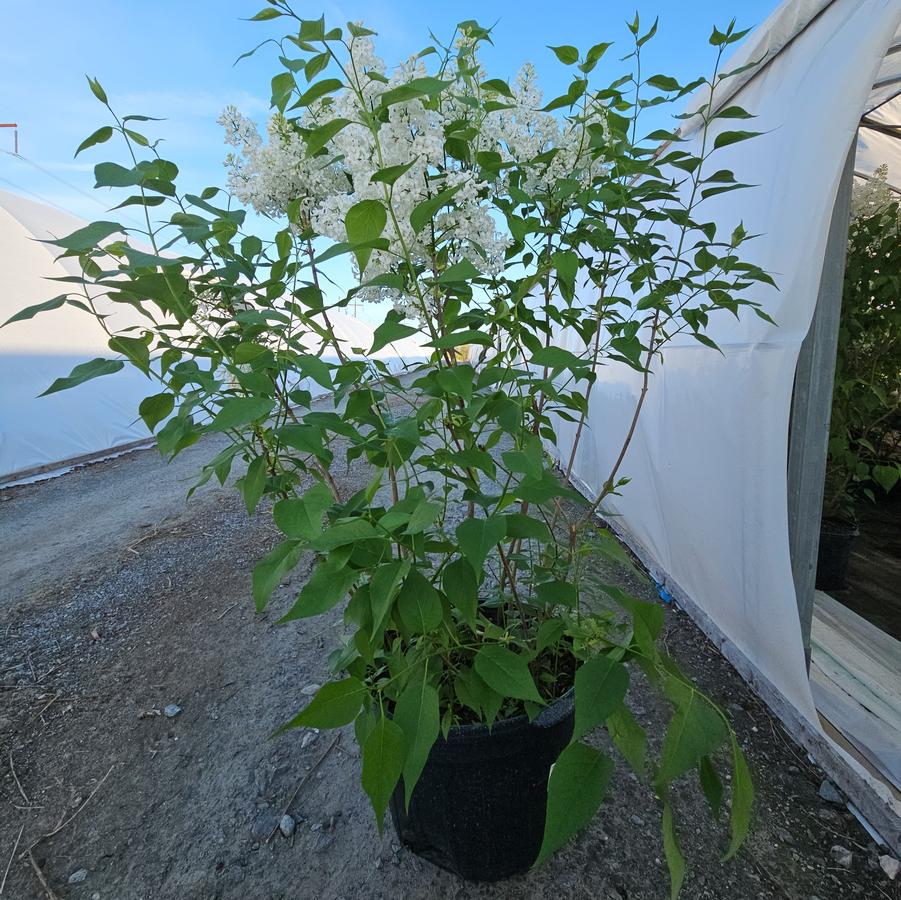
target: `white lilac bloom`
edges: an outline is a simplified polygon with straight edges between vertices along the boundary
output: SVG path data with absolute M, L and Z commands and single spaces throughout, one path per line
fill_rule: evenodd
M 497 97 L 503 107 L 485 112 L 480 104 L 484 75 L 475 56 L 475 43 L 463 34 L 455 44 L 456 54 L 446 60 L 439 77 L 455 82 L 436 105 L 414 99 L 389 105 L 386 119 L 373 128 L 371 115 L 385 92 L 429 75 L 422 57 L 411 57 L 388 73 L 369 36 L 352 37 L 349 56 L 341 68 L 345 87 L 309 108 L 294 122 L 279 113 L 269 120 L 265 142 L 254 123 L 229 106 L 220 119 L 226 131 L 226 142 L 237 150 L 226 159 L 230 189 L 239 199 L 265 215 L 280 217 L 294 201 L 315 233 L 338 242 L 346 240 L 345 218 L 350 208 L 367 199 L 384 203 L 389 213 L 383 234 L 389 248 L 373 250 L 361 281 L 394 271 L 402 260 L 409 261 L 426 273 L 434 269 L 439 247 L 445 266 L 467 259 L 483 275 L 500 275 L 511 239 L 499 230 L 492 201 L 508 192 L 507 176 L 483 176 L 474 160 L 464 163 L 447 155 L 445 146 L 450 128 L 464 121 L 477 129 L 473 150 L 499 153 L 504 163 L 522 168 L 521 189 L 536 196 L 546 195 L 563 176 L 588 184 L 604 165 L 589 148 L 587 127 L 597 124 L 606 132 L 606 108 L 598 103 L 574 110 L 571 119 L 541 111 L 542 97 L 532 65 L 525 65 L 518 74 L 510 97 Z M 421 296 L 414 299 L 391 288 L 369 286 L 356 295 L 361 300 L 390 300 L 404 315 L 428 315 Z M 433 227 L 416 232 L 410 222 L 411 213 L 422 202 L 446 188 L 455 188 L 453 202 L 436 214 Z M 303 133 L 337 119 L 349 121 L 325 144 L 325 153 L 309 156 Z M 410 166 L 390 187 L 370 178 L 375 171 L 396 166 Z M 552 150 L 551 158 L 532 162 Z

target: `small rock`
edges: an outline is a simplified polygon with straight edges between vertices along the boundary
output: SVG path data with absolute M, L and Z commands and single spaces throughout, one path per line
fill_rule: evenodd
M 894 881 L 901 870 L 901 862 L 889 854 L 879 856 L 879 864 L 882 869 L 890 880 Z
M 789 765 L 787 768 L 788 773 L 792 775 L 799 775 L 800 771 L 799 767 L 795 765 Z
M 93 892 L 91 896 L 91 900 L 100 900 L 101 896 L 99 892 Z
M 783 828 L 776 828 L 776 834 L 780 842 L 787 845 L 792 845 L 795 843 L 793 835 L 787 830 Z
M 278 818 L 273 813 L 263 810 L 255 819 L 251 828 L 252 837 L 258 840 L 266 839 L 279 824 Z
M 319 691 L 321 686 L 316 683 L 312 683 L 302 688 L 301 693 L 307 696 L 311 696 L 315 694 Z
M 835 810 L 829 809 L 820 809 L 817 813 L 818 818 L 822 821 L 837 824 L 841 824 L 841 818 Z
M 634 814 L 629 817 L 631 822 L 631 823 L 639 827 L 644 827 L 645 823 L 644 819 Z
M 301 749 L 305 749 L 317 739 L 318 734 L 311 731 L 306 733 L 303 738 L 301 745 Z
M 829 780 L 825 780 L 821 783 L 818 794 L 825 801 L 834 805 L 840 806 L 844 806 L 845 802 L 843 795 L 838 790 Z
M 87 869 L 81 868 L 71 874 L 68 879 L 68 884 L 78 884 L 84 882 L 88 875 Z
M 836 864 L 844 868 L 851 868 L 853 861 L 853 854 L 849 849 L 840 845 L 833 845 L 830 850 L 830 855 Z
M 279 829 L 282 835 L 286 838 L 290 838 L 295 833 L 296 823 L 293 817 L 285 813 L 281 818 L 279 824 Z
M 335 836 L 332 834 L 326 834 L 324 833 L 319 835 L 317 842 L 313 849 L 314 852 L 319 853 L 325 851 L 335 843 Z
M 168 718 L 174 718 L 181 714 L 182 708 L 175 704 L 170 704 L 165 706 L 163 710 L 164 715 Z

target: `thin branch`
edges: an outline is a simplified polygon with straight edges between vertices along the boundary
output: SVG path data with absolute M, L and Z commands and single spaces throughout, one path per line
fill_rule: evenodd
M 40 883 L 46 894 L 48 900 L 59 900 L 58 896 L 51 888 L 39 866 L 34 856 L 32 849 L 30 847 L 26 852 L 27 857 Z
M 24 790 L 16 772 L 14 764 L 12 749 L 9 752 L 9 764 L 10 770 L 18 790 L 26 804 L 30 806 L 31 802 Z
M 2 896 L 10 869 L 25 827 L 25 823 L 23 822 L 7 864 L 2 880 L 0 880 L 0 896 Z

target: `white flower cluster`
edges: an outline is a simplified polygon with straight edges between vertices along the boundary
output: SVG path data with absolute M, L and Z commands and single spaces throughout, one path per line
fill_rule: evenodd
M 428 108 L 419 98 L 389 105 L 386 119 L 373 131 L 371 114 L 386 92 L 428 75 L 422 58 L 411 57 L 389 76 L 369 37 L 352 38 L 349 57 L 343 68 L 345 88 L 306 111 L 296 124 L 277 114 L 268 123 L 268 141 L 264 143 L 255 125 L 230 106 L 219 120 L 226 128 L 226 142 L 238 150 L 226 159 L 230 190 L 243 202 L 268 215 L 283 215 L 291 201 L 298 201 L 314 232 L 338 242 L 347 240 L 345 218 L 349 209 L 365 199 L 384 203 L 389 214 L 383 237 L 388 240 L 388 250 L 374 250 L 361 278 L 370 279 L 395 270 L 406 259 L 427 273 L 433 270 L 438 247 L 449 265 L 467 259 L 483 274 L 500 274 L 509 240 L 497 227 L 490 200 L 507 190 L 506 178 L 485 179 L 476 165 L 449 158 L 444 149 L 451 123 L 471 122 L 479 129 L 475 149 L 498 152 L 505 163 L 521 165 L 525 173 L 520 188 L 533 193 L 547 193 L 561 177 L 590 180 L 595 163 L 588 149 L 587 123 L 595 122 L 606 128 L 605 109 L 566 122 L 540 109 L 542 98 L 532 66 L 522 68 L 512 90 L 513 98 L 498 97 L 505 107 L 474 117 L 472 93 L 479 90 L 482 75 L 464 77 L 475 61 L 472 42 L 457 42 L 458 57 L 446 67 L 441 77 L 457 79 L 453 89 L 443 94 L 438 109 Z M 446 188 L 454 188 L 453 200 L 434 217 L 434 227 L 415 232 L 409 218 L 416 206 Z M 326 153 L 309 157 L 302 131 L 338 119 L 350 121 L 327 142 Z M 421 301 L 384 287 L 368 287 L 357 296 L 361 299 L 391 299 L 404 314 L 420 316 L 429 311 L 420 308 Z M 381 169 L 409 166 L 391 187 L 370 177 Z M 556 150 L 552 158 L 533 164 L 537 156 Z
M 309 213 L 320 198 L 340 190 L 339 174 L 330 161 L 306 155 L 306 146 L 300 135 L 283 116 L 273 116 L 268 123 L 268 143 L 263 143 L 255 123 L 245 117 L 233 106 L 227 106 L 219 120 L 226 130 L 226 143 L 238 149 L 239 153 L 229 153 L 225 162 L 228 172 L 228 185 L 231 192 L 242 202 L 267 215 L 282 215 L 291 201 L 300 200 L 304 212 Z
M 878 214 L 885 210 L 893 203 L 897 203 L 901 198 L 891 190 L 887 182 L 888 170 L 887 165 L 883 164 L 876 169 L 871 177 L 867 179 L 856 179 L 852 189 L 851 214 L 853 219 L 866 218 Z
M 481 131 L 486 147 L 500 151 L 505 162 L 517 162 L 525 166 L 528 174 L 521 188 L 532 194 L 547 194 L 561 178 L 574 178 L 584 186 L 604 167 L 604 162 L 589 151 L 589 126 L 596 125 L 601 128 L 605 140 L 609 135 L 606 108 L 593 101 L 585 113 L 574 119 L 561 120 L 550 112 L 541 111 L 543 96 L 538 84 L 535 69 L 531 64 L 525 64 L 520 70 L 511 91 L 513 96 L 507 108 L 488 114 Z M 549 163 L 532 163 L 535 158 L 552 150 L 556 151 Z

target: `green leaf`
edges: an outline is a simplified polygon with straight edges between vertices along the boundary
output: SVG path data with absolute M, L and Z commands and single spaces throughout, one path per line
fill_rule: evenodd
M 294 728 L 303 727 L 326 729 L 338 728 L 350 723 L 358 715 L 367 691 L 366 687 L 355 677 L 349 677 L 340 681 L 328 683 L 322 686 L 307 706 L 288 722 L 281 726 L 275 733 L 277 735 Z
M 359 244 L 376 240 L 381 236 L 387 222 L 387 213 L 383 204 L 377 200 L 363 200 L 351 207 L 345 217 L 345 228 L 347 232 L 348 239 L 351 244 Z M 372 252 L 371 248 L 365 247 L 354 250 L 361 274 L 365 268 Z
M 488 79 L 480 83 L 482 91 L 489 91 L 500 94 L 508 98 L 513 99 L 514 95 L 508 84 L 504 81 L 500 79 Z
M 311 131 L 305 136 L 305 140 L 308 156 L 314 155 L 318 152 L 347 125 L 351 124 L 350 120 L 339 118 L 335 118 L 316 128 Z
M 397 598 L 397 613 L 404 628 L 411 634 L 425 634 L 438 627 L 443 619 L 443 612 L 439 595 L 429 580 L 416 569 L 412 569 L 407 576 Z
M 409 807 L 410 798 L 439 733 L 439 699 L 437 691 L 427 680 L 427 667 L 423 666 L 423 676 L 411 679 L 398 699 L 394 713 L 394 720 L 403 731 L 406 747 L 406 754 L 402 772 L 404 781 L 405 797 L 405 805 Z
M 359 572 L 346 566 L 344 560 L 329 556 L 317 565 L 308 581 L 303 587 L 291 609 L 279 620 L 280 624 L 295 620 L 319 615 L 331 609 L 344 598 L 359 576 Z
M 373 343 L 369 352 L 374 354 L 392 342 L 409 336 L 418 333 L 419 329 L 414 326 L 401 324 L 405 315 L 394 310 L 390 310 L 387 315 L 384 322 L 375 329 Z
M 150 363 L 148 342 L 142 338 L 136 338 L 122 335 L 118 335 L 109 339 L 108 346 L 114 352 L 122 354 L 134 365 L 147 375 Z
M 384 183 L 391 186 L 415 164 L 415 159 L 405 164 L 386 167 L 377 171 L 370 176 L 370 182 L 377 183 Z
M 714 118 L 725 118 L 746 119 L 755 118 L 755 116 L 738 106 L 729 106 L 716 111 Z
M 342 89 L 343 85 L 340 80 L 333 78 L 327 78 L 315 83 L 305 92 L 300 97 L 291 108 L 294 109 L 309 106 L 317 100 L 326 95 Z
M 211 423 L 207 426 L 207 430 L 213 432 L 219 432 L 241 427 L 265 418 L 271 413 L 275 405 L 272 399 L 264 397 L 233 397 L 225 400 Z
M 561 580 L 544 581 L 535 586 L 535 594 L 538 602 L 543 606 L 550 607 L 561 605 L 573 609 L 577 608 L 579 599 L 579 593 L 575 585 Z
M 252 515 L 255 510 L 264 491 L 268 475 L 265 457 L 257 457 L 251 461 L 245 474 L 240 481 L 240 488 L 248 514 Z
M 401 775 L 404 763 L 404 734 L 399 725 L 383 715 L 378 719 L 367 737 L 362 749 L 362 766 L 361 781 L 364 789 L 369 797 L 375 813 L 377 827 L 380 835 L 382 830 L 384 814 L 391 796 Z
M 739 131 L 725 131 L 718 134 L 714 141 L 714 150 L 742 141 L 755 137 L 763 132 Z
M 471 279 L 481 277 L 481 274 L 469 259 L 464 259 L 448 267 L 438 278 L 438 283 L 445 284 L 459 282 L 467 282 Z
M 572 352 L 559 347 L 550 346 L 540 348 L 533 353 L 530 361 L 531 365 L 542 366 L 557 370 L 568 369 L 577 370 L 591 368 L 591 361 L 578 357 Z
M 498 644 L 485 644 L 477 652 L 474 659 L 474 668 L 488 686 L 503 696 L 545 704 L 537 690 L 525 656 L 516 653 Z
M 108 105 L 108 98 L 106 93 L 96 78 L 93 79 L 88 76 L 86 76 L 90 88 L 95 97 L 103 103 Z
M 104 187 L 124 187 L 136 185 L 141 183 L 141 175 L 133 169 L 128 169 L 116 163 L 108 162 L 101 162 L 94 167 L 95 181 L 95 188 Z
M 383 93 L 380 99 L 380 104 L 384 108 L 397 103 L 407 102 L 414 99 L 433 96 L 441 92 L 451 85 L 453 81 L 443 81 L 435 77 L 425 76 L 426 77 L 415 78 Z
M 459 610 L 464 621 L 475 622 L 477 607 L 478 583 L 476 574 L 469 562 L 464 557 L 459 557 L 448 564 L 442 574 L 442 587 L 452 607 Z
M 686 686 L 686 698 L 678 706 L 668 727 L 661 751 L 660 767 L 657 778 L 658 785 L 665 785 L 689 770 L 698 766 L 702 758 L 716 750 L 726 738 L 726 729 L 718 712 L 694 689 Z
M 443 190 L 436 195 L 421 202 L 413 209 L 410 215 L 410 222 L 415 234 L 418 234 L 432 219 L 439 210 L 450 202 L 461 186 L 457 185 Z
M 267 7 L 262 9 L 249 19 L 246 21 L 264 21 L 273 19 L 282 16 L 284 12 L 272 7 Z
M 702 790 L 715 819 L 718 815 L 723 795 L 723 786 L 709 756 L 703 756 L 699 768 L 699 779 Z
M 648 85 L 662 91 L 667 92 L 678 91 L 682 87 L 676 79 L 669 76 L 658 74 L 647 79 Z
M 468 344 L 476 344 L 484 346 L 489 346 L 493 343 L 491 337 L 487 334 L 475 329 L 465 329 L 461 331 L 455 331 L 433 340 L 424 345 L 440 349 L 448 349 Z
M 97 221 L 75 231 L 63 238 L 45 241 L 46 243 L 55 245 L 67 250 L 80 252 L 97 248 L 102 241 L 114 234 L 122 232 L 122 227 L 119 223 L 108 221 Z
M 672 900 L 676 900 L 681 890 L 685 873 L 685 861 L 678 844 L 677 835 L 671 806 L 669 801 L 665 801 L 662 819 L 662 824 L 665 856 L 670 875 Z
M 604 722 L 621 706 L 629 685 L 629 676 L 626 668 L 623 664 L 603 655 L 596 655 L 587 660 L 577 669 L 575 677 L 575 725 L 573 739 L 577 740 Z
M 607 730 L 614 744 L 635 772 L 641 777 L 646 771 L 647 738 L 644 731 L 627 707 L 622 705 L 607 718 Z
M 898 482 L 901 477 L 901 466 L 897 465 L 891 466 L 878 465 L 873 467 L 872 476 L 878 485 L 887 493 L 891 491 Z
M 77 157 L 82 151 L 91 147 L 108 141 L 113 136 L 113 130 L 111 126 L 102 126 L 94 132 L 79 145 L 74 155 Z
M 278 528 L 290 538 L 312 540 L 323 532 L 323 517 L 326 511 L 333 503 L 332 493 L 324 482 L 318 482 L 301 497 L 288 498 L 278 501 L 273 508 L 273 518 Z
M 372 575 L 369 586 L 369 591 L 372 608 L 373 620 L 372 630 L 375 635 L 387 620 L 392 606 L 400 588 L 402 582 L 410 570 L 411 563 L 409 559 L 392 561 L 379 566 Z
M 724 861 L 731 858 L 735 855 L 747 836 L 749 830 L 754 798 L 753 784 L 749 768 L 736 738 L 733 732 L 731 739 L 733 762 L 733 776 L 731 786 L 732 791 L 730 820 L 731 824 L 731 839 L 730 844 L 724 857 Z
M 608 756 L 580 742 L 570 744 L 561 754 L 552 769 L 548 783 L 548 801 L 543 842 L 535 866 L 541 864 L 580 830 L 589 824 L 601 804 L 613 770 L 613 762 Z
M 506 537 L 512 539 L 533 539 L 545 542 L 550 542 L 552 538 L 547 525 L 543 522 L 522 513 L 516 513 L 502 516 L 506 523 L 505 529 Z
M 287 540 L 279 544 L 255 565 L 252 576 L 252 593 L 257 611 L 263 611 L 272 593 L 282 580 L 286 574 L 296 566 L 302 553 L 302 545 L 293 540 Z
M 366 519 L 350 519 L 350 520 L 333 524 L 320 535 L 310 542 L 310 548 L 321 551 L 329 551 L 338 547 L 364 540 L 383 537 Z
M 35 305 L 22 309 L 7 320 L 0 327 L 4 327 L 12 323 L 29 319 L 42 312 L 54 310 L 60 308 L 66 303 L 67 295 L 59 295 L 59 296 Z
M 467 518 L 458 526 L 455 533 L 461 550 L 477 573 L 481 570 L 490 551 L 504 538 L 506 531 L 506 524 L 504 519 L 500 517 L 489 517 L 487 518 Z
M 152 433 L 158 424 L 171 414 L 174 408 L 175 398 L 173 394 L 165 392 L 146 397 L 139 405 L 139 415 Z
M 75 366 L 69 376 L 56 379 L 49 388 L 38 396 L 44 396 L 74 387 L 89 380 L 116 372 L 122 369 L 125 364 L 122 360 L 112 360 L 100 358 L 96 358 L 90 361 Z
M 571 65 L 578 61 L 579 55 L 577 48 L 570 45 L 552 46 L 548 45 L 550 49 L 554 52 L 559 61 L 567 65 Z

